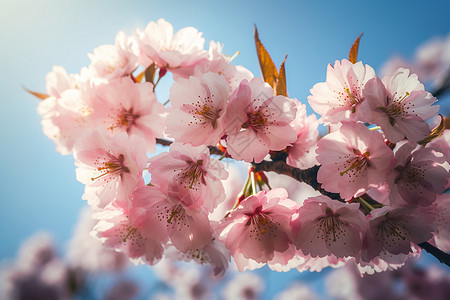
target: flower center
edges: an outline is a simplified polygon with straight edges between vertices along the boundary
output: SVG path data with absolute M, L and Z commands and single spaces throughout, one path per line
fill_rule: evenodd
M 361 151 L 357 149 L 353 149 L 354 154 L 356 154 L 356 156 L 352 158 L 347 160 L 345 165 L 350 165 L 344 171 L 340 172 L 341 177 L 342 176 L 347 173 L 351 171 L 349 175 L 349 176 L 357 172 L 360 172 L 364 170 L 368 167 L 370 167 L 369 157 L 370 155 L 369 151 L 367 151 L 363 153 L 361 153 Z
M 204 171 L 202 167 L 203 163 L 203 160 L 199 160 L 195 163 L 189 160 L 188 164 L 189 166 L 179 175 L 182 182 L 183 181 L 187 181 L 187 183 L 190 189 L 192 189 L 195 183 L 199 181 L 204 184 L 206 185 L 206 183 L 204 179 Z
M 123 109 L 117 116 L 115 124 L 113 124 L 110 128 L 112 131 L 116 128 L 125 128 L 125 129 L 128 133 L 129 131 L 133 125 L 135 125 L 136 121 L 140 116 L 136 114 L 133 112 L 133 108 L 131 108 L 127 110 Z
M 129 173 L 130 171 L 128 167 L 124 165 L 124 156 L 125 155 L 121 154 L 117 157 L 113 157 L 115 156 L 110 155 L 110 160 L 100 163 L 103 165 L 98 167 L 97 166 L 97 171 L 103 172 L 101 174 L 95 177 L 91 177 L 91 181 L 93 181 L 107 175 L 119 175 L 121 178 L 123 175 L 123 173 Z M 99 164 L 97 161 L 95 164 Z
M 248 120 L 242 126 L 242 128 L 248 128 L 248 127 L 252 128 L 256 130 L 260 130 L 264 128 L 268 122 L 268 118 L 264 112 L 261 109 L 252 113 L 248 111 L 247 116 Z

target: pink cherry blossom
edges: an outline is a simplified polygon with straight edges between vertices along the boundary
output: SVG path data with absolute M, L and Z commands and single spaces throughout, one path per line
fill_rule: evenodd
M 449 172 L 438 163 L 443 163 L 444 159 L 441 153 L 435 151 L 431 148 L 423 148 L 413 151 L 417 144 L 407 143 L 398 149 L 395 155 L 397 161 L 394 169 L 389 177 L 390 196 L 389 197 L 391 205 L 402 206 L 407 204 L 411 205 L 426 206 L 430 205 L 436 199 L 436 195 L 445 191 L 449 176 Z
M 131 51 L 131 44 L 124 32 L 119 32 L 116 37 L 115 44 L 113 45 L 103 45 L 94 49 L 94 53 L 88 55 L 91 61 L 91 65 L 88 67 L 92 70 L 93 76 L 106 79 L 114 79 L 129 75 L 137 68 L 138 64 L 136 55 Z
M 118 133 L 111 137 L 103 131 L 94 131 L 87 134 L 78 141 L 74 148 L 74 154 L 77 180 L 86 185 L 85 192 L 82 199 L 88 200 L 89 204 L 97 208 L 103 208 L 108 204 L 113 202 L 122 203 L 129 203 L 129 197 L 139 182 L 143 182 L 142 173 L 146 165 L 147 157 L 143 141 L 135 136 L 129 138 L 126 133 Z
M 369 229 L 367 232 L 367 238 L 364 247 L 367 254 L 363 254 L 364 261 L 369 261 L 377 256 L 386 261 L 392 261 L 396 255 L 402 254 L 407 255 L 414 252 L 414 248 L 417 244 L 428 241 L 432 236 L 433 229 L 419 212 L 410 207 L 399 208 L 393 209 L 387 206 L 381 208 L 372 210 L 369 222 Z M 398 257 L 399 261 L 404 261 L 403 257 Z
M 227 56 L 222 53 L 223 49 L 223 45 L 217 42 L 211 41 L 209 47 L 209 60 L 204 60 L 195 65 L 193 73 L 198 77 L 202 74 L 209 72 L 213 72 L 223 76 L 226 80 L 228 84 L 230 93 L 232 93 L 239 85 L 241 81 L 245 79 L 249 81 L 254 77 L 250 71 L 244 67 L 239 65 L 237 66 L 231 64 L 233 57 Z
M 177 141 L 192 144 L 193 146 L 208 145 L 216 145 L 220 140 L 224 132 L 223 118 L 226 112 L 229 93 L 228 84 L 223 76 L 209 72 L 204 74 L 200 77 L 191 77 L 188 79 L 179 78 L 172 86 L 170 90 L 170 100 L 172 105 L 172 109 L 168 117 L 166 132 L 168 136 L 173 138 Z
M 202 249 L 206 244 L 212 240 L 211 226 L 206 213 L 202 208 L 192 209 L 187 208 L 182 201 L 191 195 L 184 195 L 185 191 L 172 191 L 168 195 L 157 187 L 152 187 L 142 186 L 133 195 L 133 201 L 147 201 L 148 205 L 145 208 L 145 213 L 141 213 L 142 221 L 147 223 L 143 230 L 150 236 L 154 235 L 155 231 L 161 230 L 157 228 L 163 227 L 166 234 L 172 244 L 179 250 L 183 252 L 187 252 L 191 250 Z M 144 219 L 150 216 L 154 216 L 159 225 L 155 226 L 153 222 L 149 222 Z
M 227 151 L 234 159 L 241 160 L 248 162 L 261 162 L 271 149 L 277 151 L 284 149 L 296 141 L 296 133 L 289 123 L 294 120 L 296 112 L 296 102 L 289 98 L 282 96 L 273 96 L 273 90 L 268 84 L 263 82 L 261 78 L 254 78 L 249 82 L 244 79 L 230 98 L 229 103 L 226 120 L 227 136 L 226 141 L 227 147 Z
M 317 159 L 322 165 L 318 172 L 318 180 L 327 191 L 339 193 L 345 199 L 360 195 L 372 187 L 377 187 L 385 183 L 387 174 L 391 170 L 394 156 L 393 153 L 385 143 L 382 135 L 376 131 L 370 131 L 367 127 L 360 123 L 356 123 L 344 122 L 338 131 L 328 134 L 318 142 Z
M 151 184 L 160 186 L 163 190 L 172 189 L 187 199 L 181 200 L 186 207 L 192 208 L 205 207 L 208 211 L 212 211 L 225 197 L 224 190 L 221 180 L 227 178 L 228 174 L 221 162 L 215 159 L 210 158 L 210 154 L 209 149 L 205 146 L 194 147 L 188 144 L 172 143 L 169 149 L 169 153 L 162 153 L 151 158 L 150 157 L 148 170 L 153 175 Z
M 59 98 L 55 97 L 50 97 L 39 103 L 38 110 L 42 117 L 42 125 L 44 134 L 56 143 L 57 151 L 64 155 L 71 154 L 75 143 L 89 127 L 89 116 L 92 110 L 84 99 L 86 94 L 85 90 L 77 89 L 67 89 L 59 95 Z
M 358 255 L 362 245 L 362 236 L 366 229 L 367 223 L 364 215 L 359 209 L 359 203 L 348 204 L 333 200 L 325 196 L 317 196 L 306 200 L 304 204 L 298 209 L 298 217 L 293 222 L 293 226 L 297 237 L 294 243 L 299 250 L 305 255 L 309 254 L 313 257 L 323 257 L 332 254 L 339 258 L 350 256 L 354 257 Z
M 279 188 L 274 190 L 260 192 L 243 200 L 236 210 L 232 211 L 228 217 L 221 222 L 216 231 L 219 239 L 224 241 L 232 256 L 237 252 L 242 254 L 244 258 L 251 259 L 259 263 L 265 263 L 273 259 L 275 251 L 282 252 L 288 249 L 291 242 L 291 234 L 290 219 L 294 211 L 298 206 L 296 203 L 289 199 L 287 193 L 284 189 Z
M 306 106 L 298 101 L 297 106 L 297 112 L 295 120 L 291 124 L 297 134 L 297 141 L 291 145 L 293 146 L 287 148 L 288 155 L 287 162 L 290 165 L 302 169 L 306 169 L 318 164 L 315 151 L 319 133 L 318 130 L 319 122 L 314 114 L 307 116 L 306 113 Z
M 419 82 L 416 74 L 410 74 L 409 70 L 400 68 L 395 73 L 388 77 L 384 77 L 382 82 L 379 78 L 372 78 L 366 85 L 362 93 L 366 99 L 365 104 L 368 109 L 368 121 L 379 125 L 388 139 L 394 143 L 398 142 L 406 137 L 411 141 L 417 142 L 426 137 L 431 131 L 428 124 L 425 121 L 435 115 L 439 111 L 439 106 L 431 106 L 437 99 L 424 90 L 424 86 Z
M 167 240 L 164 229 L 158 221 L 156 215 L 144 215 L 147 211 L 144 209 L 143 200 L 138 198 L 135 203 L 141 202 L 134 207 L 130 209 L 113 206 L 109 206 L 105 209 L 96 213 L 94 217 L 99 220 L 97 224 L 94 228 L 94 232 L 102 241 L 107 246 L 120 251 L 124 253 L 136 262 L 134 263 L 144 262 L 150 264 L 155 264 L 161 259 L 164 251 L 163 246 Z
M 164 125 L 164 119 L 163 117 L 164 109 L 161 103 L 157 102 L 151 83 L 144 83 L 138 84 L 133 82 L 132 78 L 126 77 L 127 78 L 117 79 L 108 83 L 98 86 L 95 97 L 90 99 L 93 112 L 90 117 L 94 125 L 99 125 L 112 133 L 125 131 L 129 136 L 134 135 L 139 136 L 145 140 L 148 152 L 154 152 L 155 148 L 155 138 L 162 136 Z
M 51 72 L 48 73 L 46 77 L 46 89 L 49 96 L 52 97 L 60 98 L 62 93 L 67 90 L 76 88 L 76 82 L 73 74 L 69 75 L 63 67 L 59 66 L 54 66 Z
M 450 252 L 450 194 L 442 194 L 437 196 L 437 198 L 434 204 L 433 211 L 435 213 L 436 229 L 434 233 L 433 240 L 434 244 L 440 249 L 445 252 Z
M 204 39 L 199 31 L 192 27 L 186 27 L 181 29 L 175 35 L 172 25 L 163 19 L 159 19 L 156 23 L 151 21 L 144 30 L 138 30 L 135 36 L 139 49 L 139 61 L 145 68 L 154 62 L 158 67 L 168 69 L 175 72 L 177 68 L 191 66 L 203 59 L 207 59 L 208 53 L 203 49 Z
M 336 61 L 334 66 L 329 64 L 327 70 L 327 77 L 326 82 L 317 83 L 311 90 L 311 94 L 308 98 L 308 102 L 315 111 L 322 116 L 321 121 L 327 124 L 332 123 L 336 123 L 343 120 L 349 119 L 355 121 L 364 120 L 364 116 L 360 112 L 359 105 L 364 102 L 364 96 L 362 92 L 366 83 L 372 78 L 376 76 L 373 68 L 368 65 L 363 65 L 361 61 L 354 64 L 344 58 L 342 61 Z

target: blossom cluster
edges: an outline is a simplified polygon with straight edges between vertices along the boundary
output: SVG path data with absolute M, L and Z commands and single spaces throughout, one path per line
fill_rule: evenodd
M 61 67 L 55 67 L 47 77 L 47 93 L 39 106 L 44 133 L 55 142 L 60 153 L 74 155 L 77 180 L 86 185 L 83 197 L 95 211 L 96 225 L 92 232 L 106 245 L 124 253 L 134 261 L 153 265 L 164 257 L 213 265 L 215 274 L 224 274 L 232 256 L 239 270 L 254 269 L 266 265 L 275 270 L 320 270 L 328 266 L 338 267 L 351 262 L 363 273 L 399 268 L 409 256 L 417 256 L 420 252 L 419 244 L 429 241 L 445 251 L 449 251 L 448 210 L 449 196 L 443 193 L 448 185 L 448 162 L 449 134 L 432 130 L 439 107 L 432 104 L 437 101 L 408 69 L 399 69 L 381 80 L 370 66 L 344 59 L 328 66 L 326 82 L 315 84 L 307 101 L 322 118 L 306 115 L 306 105 L 284 95 L 242 66 L 232 65 L 233 58 L 222 53 L 222 44 L 211 42 L 208 50 L 204 49 L 204 39 L 197 29 L 188 26 L 175 33 L 171 24 L 161 19 L 128 36 L 120 31 L 112 45 L 101 45 L 89 55 L 91 63 L 77 74 L 69 74 Z M 284 188 L 270 185 L 267 175 L 257 167 L 262 162 L 280 162 L 298 171 L 320 165 L 315 187 L 326 194 L 296 198 Z M 170 89 L 170 100 L 163 104 L 157 100 L 155 89 L 160 81 L 169 71 L 174 81 Z M 231 165 L 225 166 L 222 160 L 247 163 L 250 167 L 245 183 L 236 180 Z M 319 139 L 318 128 L 320 122 L 330 127 L 330 133 Z M 170 146 L 166 152 L 155 153 L 157 143 Z

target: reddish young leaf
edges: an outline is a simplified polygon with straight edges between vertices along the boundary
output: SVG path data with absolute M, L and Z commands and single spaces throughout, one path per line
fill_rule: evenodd
M 255 27 L 255 41 L 258 59 L 264 80 L 266 82 L 275 90 L 277 85 L 278 77 L 278 72 L 276 67 L 268 52 L 263 45 L 259 38 L 258 33 L 256 26 Z
M 287 58 L 287 53 L 283 61 L 283 62 L 280 67 L 278 79 L 276 87 L 276 95 L 280 95 L 288 97 L 286 81 L 285 66 L 285 62 Z
M 349 53 L 349 61 L 353 63 L 355 63 L 357 62 L 357 58 L 359 45 L 360 40 L 363 34 L 362 32 L 355 41 L 352 46 Z
M 42 93 L 32 91 L 24 87 L 23 88 L 23 89 L 32 95 L 42 100 L 44 100 L 49 97 L 49 95 Z

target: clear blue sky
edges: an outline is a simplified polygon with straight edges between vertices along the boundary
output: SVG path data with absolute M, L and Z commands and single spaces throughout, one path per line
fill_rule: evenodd
M 37 100 L 24 92 L 21 85 L 37 91 L 45 91 L 45 76 L 54 65 L 62 65 L 73 74 L 89 63 L 87 54 L 100 44 L 112 43 L 117 32 L 122 29 L 128 34 L 137 27 L 143 28 L 148 22 L 162 17 L 172 23 L 175 29 L 187 26 L 194 26 L 203 32 L 206 40 L 216 40 L 225 44 L 225 52 L 232 54 L 239 49 L 241 54 L 236 58 L 235 63 L 244 65 L 256 75 L 260 75 L 254 48 L 253 35 L 254 23 L 258 26 L 261 39 L 278 65 L 288 53 L 286 68 L 289 95 L 305 102 L 311 88 L 316 82 L 324 81 L 327 64 L 347 57 L 349 48 L 357 36 L 364 31 L 359 58 L 377 69 L 394 53 L 411 58 L 417 46 L 433 36 L 445 36 L 450 30 L 450 1 L 208 1 L 94 1 L 24 0 L 2 1 L 0 10 L 0 59 L 1 63 L 0 90 L 0 258 L 13 257 L 22 240 L 39 230 L 51 231 L 62 246 L 70 236 L 80 208 L 85 204 L 81 199 L 84 187 L 76 181 L 72 156 L 59 156 L 53 143 L 43 135 L 40 123 L 40 117 L 36 112 Z

